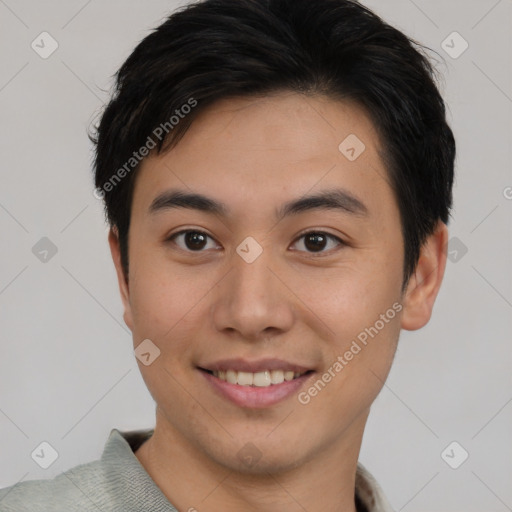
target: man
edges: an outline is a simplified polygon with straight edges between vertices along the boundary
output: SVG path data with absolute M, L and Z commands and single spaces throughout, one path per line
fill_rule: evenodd
M 389 373 L 401 329 L 416 330 L 428 323 L 445 269 L 448 219 L 451 206 L 455 144 L 429 61 L 408 38 L 353 0 L 204 0 L 177 11 L 140 43 L 118 72 L 116 89 L 96 131 L 95 196 L 103 198 L 110 227 L 109 241 L 124 307 L 124 320 L 131 330 L 141 373 L 157 405 L 155 430 L 131 432 L 112 431 L 101 460 L 74 468 L 49 481 L 25 482 L 0 492 L 0 510 L 203 511 L 303 511 L 386 512 L 392 510 L 379 485 L 357 459 L 368 414 Z

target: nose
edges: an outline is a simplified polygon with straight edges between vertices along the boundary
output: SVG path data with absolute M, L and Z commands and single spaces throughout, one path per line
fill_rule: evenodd
M 285 284 L 286 280 L 280 273 L 277 264 L 272 263 L 270 250 L 265 250 L 252 264 L 246 261 L 235 252 L 232 258 L 232 268 L 218 286 L 215 302 L 211 310 L 215 327 L 221 332 L 228 333 L 233 337 L 248 341 L 258 341 L 279 335 L 291 329 L 294 319 L 293 294 Z

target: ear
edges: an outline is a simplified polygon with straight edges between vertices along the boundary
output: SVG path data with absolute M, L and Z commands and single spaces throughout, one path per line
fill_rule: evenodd
M 435 300 L 441 285 L 445 270 L 447 257 L 448 231 L 447 227 L 443 222 L 439 221 L 434 233 L 428 237 L 421 249 L 419 259 L 414 273 L 411 277 L 402 299 L 403 311 L 401 322 L 401 328 L 408 330 L 418 330 L 427 324 L 431 316 Z
M 110 247 L 112 257 L 115 267 L 117 275 L 120 293 L 124 308 L 124 312 L 123 317 L 126 324 L 131 330 L 133 325 L 131 308 L 128 281 L 128 276 L 125 276 L 121 261 L 121 255 L 120 246 L 117 228 L 114 227 L 109 230 L 108 240 Z

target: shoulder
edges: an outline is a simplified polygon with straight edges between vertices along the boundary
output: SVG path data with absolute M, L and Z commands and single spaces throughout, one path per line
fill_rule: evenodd
M 103 451 L 101 459 L 76 466 L 60 474 L 53 479 L 25 481 L 0 490 L 0 512 L 97 512 L 101 511 L 134 512 L 141 510 L 152 510 L 162 512 L 175 512 L 175 508 L 169 503 L 133 453 L 152 434 L 153 430 L 143 430 L 127 432 L 112 429 Z
M 18 483 L 12 486 L 0 489 L 0 512 L 6 512 L 70 512 L 98 512 L 97 502 L 103 501 L 106 482 L 102 463 L 98 460 L 72 468 L 51 479 L 32 480 Z
M 391 505 L 387 499 L 381 487 L 375 478 L 361 462 L 357 462 L 356 481 L 356 496 L 366 508 L 367 512 L 393 512 Z

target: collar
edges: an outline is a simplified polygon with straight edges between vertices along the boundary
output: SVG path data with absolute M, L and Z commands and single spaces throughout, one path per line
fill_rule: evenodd
M 130 499 L 138 495 L 144 495 L 146 503 L 154 510 L 173 512 L 177 512 L 140 463 L 134 453 L 142 444 L 152 436 L 154 429 L 126 431 L 122 432 L 117 429 L 112 429 L 103 452 L 102 461 L 108 464 L 116 466 L 117 472 L 122 468 L 130 468 L 131 474 L 137 476 L 128 482 L 119 475 L 119 485 L 126 489 L 126 496 Z M 394 512 L 378 483 L 368 470 L 358 461 L 357 465 L 355 487 L 358 512 Z

